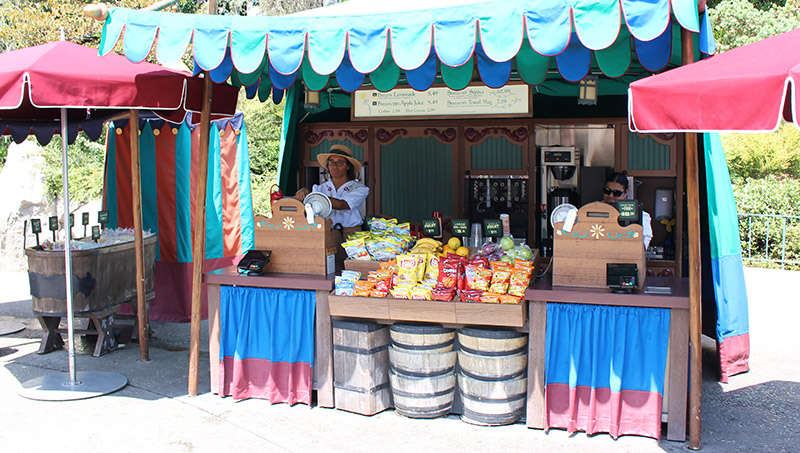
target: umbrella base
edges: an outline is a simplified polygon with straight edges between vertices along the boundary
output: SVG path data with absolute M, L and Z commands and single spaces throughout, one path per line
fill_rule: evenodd
M 23 323 L 14 321 L 0 321 L 0 336 L 15 333 L 21 331 L 26 327 Z
M 71 383 L 69 373 L 57 373 L 43 376 L 26 381 L 18 392 L 20 396 L 30 399 L 44 401 L 65 401 L 85 399 L 108 394 L 120 389 L 127 384 L 127 378 L 119 374 L 107 372 L 93 371 L 78 371 L 76 375 L 76 381 Z

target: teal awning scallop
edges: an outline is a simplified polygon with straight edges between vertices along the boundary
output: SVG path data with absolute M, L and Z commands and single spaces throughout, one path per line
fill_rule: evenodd
M 392 89 L 400 79 L 401 71 L 412 88 L 426 90 L 438 77 L 452 89 L 462 89 L 471 80 L 475 68 L 485 85 L 497 87 L 507 83 L 513 70 L 526 83 L 539 85 L 553 68 L 567 81 L 579 81 L 590 71 L 600 71 L 608 77 L 619 77 L 635 66 L 653 72 L 663 69 L 672 59 L 673 36 L 680 27 L 700 35 L 701 51 L 713 54 L 713 39 L 709 27 L 701 27 L 696 0 L 406 0 L 402 2 L 351 1 L 281 17 L 252 17 L 193 15 L 112 8 L 104 25 L 100 54 L 108 54 L 122 36 L 124 52 L 131 61 L 143 61 L 154 48 L 156 57 L 162 64 L 179 60 L 190 47 L 198 69 L 209 71 L 215 82 L 232 77 L 234 83 L 250 87 L 265 98 L 271 89 L 284 90 L 301 77 L 311 89 L 323 89 L 333 78 L 345 91 L 353 91 L 366 82 L 383 91 Z

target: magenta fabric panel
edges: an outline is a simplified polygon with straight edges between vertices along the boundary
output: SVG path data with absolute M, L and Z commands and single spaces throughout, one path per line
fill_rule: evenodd
M 151 302 L 148 312 L 148 319 L 152 321 L 183 322 L 191 322 L 192 262 L 186 263 L 155 261 L 154 283 L 155 297 Z M 205 260 L 203 272 L 207 272 L 234 265 L 241 259 L 241 255 L 237 256 Z M 201 319 L 207 319 L 207 285 L 203 282 L 201 297 Z M 132 315 L 133 313 L 128 304 L 123 304 L 118 313 L 122 315 Z
M 720 381 L 724 383 L 728 382 L 729 377 L 749 371 L 750 344 L 749 337 L 749 333 L 724 338 L 721 342 L 718 342 L 718 346 L 721 368 L 721 374 Z
M 312 385 L 312 368 L 310 364 L 305 362 L 277 362 L 273 363 L 269 360 L 251 358 L 235 359 L 229 355 L 220 360 L 219 385 L 219 396 L 230 396 L 237 400 L 252 398 L 266 399 L 273 403 L 287 403 L 291 405 L 298 403 L 311 405 Z
M 614 393 L 608 388 L 593 388 L 585 386 L 570 388 L 569 384 L 549 383 L 546 388 L 545 397 L 546 416 L 545 429 L 554 428 L 566 429 L 570 433 L 583 430 L 589 435 L 603 432 L 608 433 L 615 439 L 621 435 L 638 435 L 661 439 L 662 396 L 657 392 L 630 390 L 623 390 Z

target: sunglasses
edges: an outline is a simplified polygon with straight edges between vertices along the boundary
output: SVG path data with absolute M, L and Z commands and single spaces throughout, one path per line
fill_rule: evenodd
M 603 188 L 603 193 L 609 195 L 613 194 L 615 197 L 619 197 L 623 195 L 624 191 L 612 189 L 607 186 Z
M 348 161 L 344 160 L 330 160 L 330 158 L 327 162 L 328 165 L 331 166 L 335 166 L 342 167 L 346 165 Z

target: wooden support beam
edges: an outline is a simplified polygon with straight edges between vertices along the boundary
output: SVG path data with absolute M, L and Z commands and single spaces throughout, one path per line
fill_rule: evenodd
M 701 318 L 701 263 L 700 244 L 699 175 L 697 133 L 685 133 L 685 162 L 688 220 L 688 241 L 690 297 L 689 330 L 690 363 L 689 402 L 689 448 L 698 451 L 701 447 L 701 425 L 702 375 Z M 692 63 L 694 58 L 694 51 L 691 31 L 681 29 L 682 61 L 684 65 Z
M 136 275 L 137 315 L 140 356 L 141 361 L 149 361 L 148 317 L 146 303 L 143 240 L 142 201 L 141 200 L 141 178 L 140 167 L 138 110 L 131 109 L 129 115 L 130 120 L 129 125 L 130 132 L 131 164 L 134 240 Z

